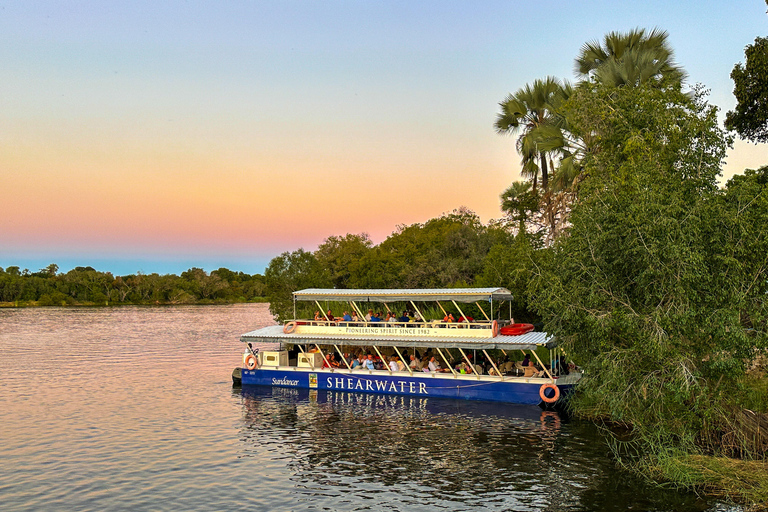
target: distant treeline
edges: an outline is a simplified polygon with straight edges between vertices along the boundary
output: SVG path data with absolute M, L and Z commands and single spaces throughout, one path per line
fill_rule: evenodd
M 16 305 L 60 306 L 67 305 L 166 304 L 207 304 L 258 301 L 264 300 L 264 277 L 259 274 L 252 275 L 223 268 L 208 273 L 199 268 L 190 268 L 179 276 L 171 274 L 164 275 L 139 273 L 123 276 L 115 276 L 111 273 L 98 271 L 89 266 L 75 268 L 65 273 L 58 273 L 58 265 L 53 264 L 35 273 L 15 266 L 0 269 L 0 302 Z

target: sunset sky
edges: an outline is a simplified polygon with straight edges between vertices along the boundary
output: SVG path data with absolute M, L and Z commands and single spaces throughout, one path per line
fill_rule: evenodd
M 710 102 L 725 112 L 735 106 L 729 74 L 756 36 L 768 36 L 765 0 L 606 2 L 276 0 L 268 1 L 176 2 L 52 1 L 0 2 L 0 267 L 15 265 L 34 271 L 55 262 L 65 271 L 82 264 L 118 274 L 141 272 L 179 273 L 193 266 L 262 272 L 272 256 L 301 247 L 312 251 L 328 236 L 367 231 L 377 244 L 399 225 L 420 222 L 465 205 L 486 221 L 500 216 L 499 194 L 518 177 L 519 161 L 512 138 L 496 135 L 493 125 L 500 100 L 527 83 L 549 75 L 573 80 L 573 60 L 582 45 L 609 32 L 641 27 L 666 29 L 677 60 L 689 74 L 689 83 L 701 83 L 711 90 Z M 725 167 L 725 177 L 768 163 L 768 146 L 737 141 Z

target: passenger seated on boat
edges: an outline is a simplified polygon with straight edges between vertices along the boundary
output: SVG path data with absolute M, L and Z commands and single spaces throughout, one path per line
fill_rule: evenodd
M 474 373 L 471 367 L 464 361 L 463 360 L 460 364 L 455 367 L 456 371 L 461 374 L 470 374 Z
M 351 321 L 354 322 L 359 322 L 359 318 L 356 312 L 353 312 L 351 316 Z
M 332 353 L 327 355 L 323 365 L 323 368 L 339 368 L 340 366 L 339 362 L 335 360 L 335 355 Z
M 393 323 L 397 321 L 395 314 L 393 312 L 389 312 L 387 318 L 387 322 L 389 323 Z
M 372 317 L 374 316 L 373 314 L 373 310 L 369 308 L 368 312 L 365 317 L 366 322 L 370 322 Z
M 315 312 L 314 316 L 314 320 L 317 321 L 322 321 L 323 319 L 319 310 Z
M 327 316 L 329 321 L 333 322 L 335 319 L 335 318 L 332 313 L 330 309 L 327 312 Z
M 371 370 L 375 370 L 376 369 L 372 354 L 368 354 L 363 364 L 364 368 Z
M 455 319 L 452 314 L 449 313 L 449 314 L 444 317 L 443 322 L 450 323 L 455 322 Z
M 357 356 L 359 357 L 353 359 L 350 366 L 353 370 L 357 368 L 362 366 L 363 362 L 363 358 L 362 355 Z
M 449 370 L 441 368 L 440 364 L 433 355 L 429 360 L 428 367 L 429 371 L 434 372 L 445 372 L 449 371 Z
M 421 361 L 414 355 L 410 355 L 410 361 L 409 365 L 411 369 L 421 369 Z
M 521 364 L 524 367 L 526 367 L 530 365 L 530 356 L 527 354 L 526 354 Z
M 410 311 L 409 313 L 408 311 L 409 322 L 420 321 L 421 321 L 420 317 L 418 317 L 413 313 L 415 312 Z
M 398 321 L 406 323 L 412 320 L 409 318 L 408 313 L 407 311 L 403 311 L 402 315 L 399 319 L 398 317 Z
M 371 316 L 369 320 L 371 322 L 380 322 L 382 321 L 380 315 L 382 314 L 380 313 L 376 313 Z
M 391 371 L 399 371 L 399 366 L 397 360 L 397 356 L 393 356 L 390 360 L 389 367 Z
M 343 316 L 343 321 L 349 322 L 352 321 L 352 316 L 347 312 L 349 311 L 344 311 Z

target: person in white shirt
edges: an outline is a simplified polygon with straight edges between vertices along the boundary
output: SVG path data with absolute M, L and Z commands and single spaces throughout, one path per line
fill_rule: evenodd
M 439 363 L 437 362 L 435 357 L 433 355 L 430 360 L 428 364 L 429 371 L 436 372 L 442 371 L 441 370 Z
M 389 364 L 391 372 L 392 371 L 399 371 L 399 370 L 396 357 L 392 357 Z
M 414 369 L 418 369 L 420 366 L 420 360 L 413 355 L 410 355 L 410 362 L 409 364 L 410 368 Z

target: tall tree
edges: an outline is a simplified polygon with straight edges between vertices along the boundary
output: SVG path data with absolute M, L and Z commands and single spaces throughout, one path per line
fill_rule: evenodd
M 501 112 L 497 114 L 495 125 L 497 132 L 501 134 L 519 135 L 515 145 L 522 158 L 522 175 L 532 179 L 533 191 L 537 189 L 537 177 L 541 175 L 541 187 L 545 192 L 549 187 L 549 172 L 547 158 L 548 154 L 556 149 L 562 136 L 557 128 L 561 120 L 554 109 L 563 94 L 563 85 L 560 80 L 554 77 L 548 77 L 544 80 L 538 79 L 506 97 L 500 104 Z
M 660 83 L 667 80 L 679 83 L 686 77 L 682 69 L 674 63 L 673 52 L 667 41 L 668 35 L 666 31 L 654 29 L 647 33 L 645 29 L 637 28 L 626 33 L 612 32 L 605 35 L 602 44 L 598 41 L 592 41 L 584 44 L 576 60 L 575 71 L 578 76 L 586 80 L 593 78 L 598 82 L 609 87 L 614 87 L 624 85 L 635 86 L 648 83 Z
M 756 143 L 761 142 L 768 142 L 768 38 L 757 37 L 753 45 L 747 46 L 745 50 L 746 64 L 737 63 L 730 76 L 735 82 L 734 94 L 737 100 L 736 108 L 726 114 L 725 126 L 730 130 L 734 130 L 742 137 Z

